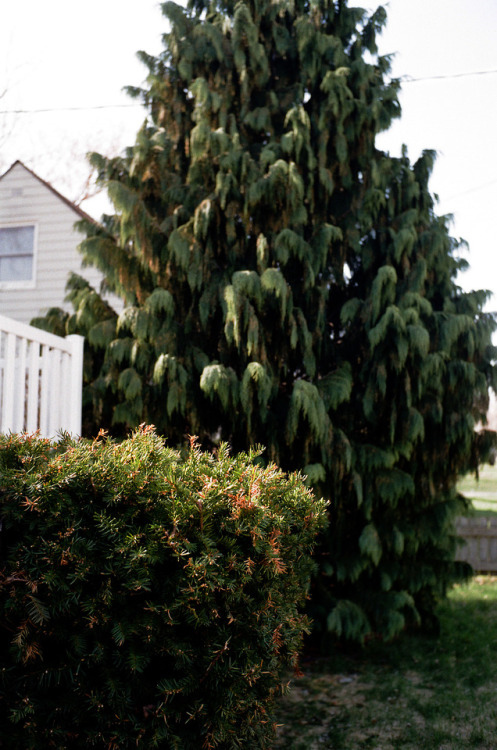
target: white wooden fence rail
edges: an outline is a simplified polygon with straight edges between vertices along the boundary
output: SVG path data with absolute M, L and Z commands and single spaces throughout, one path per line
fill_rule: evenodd
M 63 338 L 0 315 L 0 433 L 40 431 L 40 436 L 54 438 L 62 429 L 76 436 L 81 434 L 83 352 L 84 337 L 77 335 L 71 335 Z

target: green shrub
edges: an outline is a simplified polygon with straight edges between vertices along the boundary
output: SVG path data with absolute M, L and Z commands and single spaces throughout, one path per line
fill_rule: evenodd
M 310 555 L 316 534 L 325 522 L 325 502 L 315 500 L 298 475 L 286 476 L 275 467 L 257 465 L 258 452 L 230 457 L 225 446 L 214 456 L 200 451 L 194 441 L 185 457 L 167 448 L 153 430 L 146 427 L 121 444 L 104 438 L 77 442 L 65 439 L 58 446 L 37 438 L 13 436 L 0 439 L 1 509 L 3 520 L 0 587 L 1 661 L 0 744 L 3 748 L 75 748 L 93 746 L 104 748 L 269 748 L 273 732 L 271 712 L 273 698 L 281 691 L 281 668 L 296 663 L 307 621 L 297 608 L 305 599 L 313 565 Z

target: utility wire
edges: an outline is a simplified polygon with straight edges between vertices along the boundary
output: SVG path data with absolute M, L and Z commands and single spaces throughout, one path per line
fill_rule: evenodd
M 401 80 L 404 83 L 409 83 L 422 82 L 436 80 L 442 80 L 462 78 L 474 76 L 488 75 L 497 73 L 497 69 L 491 69 L 489 70 L 475 71 L 458 73 L 454 74 L 438 75 L 415 78 L 408 76 L 402 77 Z
M 51 108 L 29 109 L 0 110 L 0 115 L 11 114 L 21 115 L 25 114 L 54 113 L 57 112 L 68 112 L 89 111 L 110 109 L 123 108 L 134 108 L 141 107 L 141 104 L 126 104 L 121 104 L 96 105 L 88 106 L 56 107 Z
M 450 201 L 474 192 L 475 192 L 491 187 L 497 183 L 497 179 L 493 179 L 493 180 L 477 186 L 471 187 L 462 191 L 447 197 L 442 198 L 445 204 Z
M 18 115 L 48 113 L 90 111 L 123 108 L 135 108 L 144 106 L 140 104 L 126 104 L 121 104 L 98 105 L 88 106 L 58 107 L 49 108 L 30 109 L 12 109 L 0 110 L 0 115 Z M 454 74 L 439 75 L 415 78 L 407 76 L 399 78 L 403 84 L 440 80 L 445 80 L 477 76 L 497 74 L 497 69 L 492 69 L 488 70 L 466 72 Z

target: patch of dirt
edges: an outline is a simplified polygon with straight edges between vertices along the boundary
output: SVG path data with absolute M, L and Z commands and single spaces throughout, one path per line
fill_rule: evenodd
M 330 728 L 342 715 L 345 709 L 353 708 L 357 712 L 366 702 L 365 693 L 372 689 L 371 685 L 360 680 L 358 674 L 323 674 L 300 678 L 295 682 L 289 694 L 281 700 L 279 721 L 283 724 L 278 729 L 276 749 L 288 747 L 289 734 L 284 722 L 286 716 L 291 715 L 293 727 L 297 723 L 299 727 L 299 737 L 301 744 L 295 746 L 307 750 L 318 750 L 326 746 Z
M 402 678 L 406 693 L 399 697 L 392 686 L 392 696 L 382 697 L 376 695 L 377 687 L 356 674 L 326 674 L 306 676 L 296 681 L 290 692 L 281 702 L 278 720 L 280 724 L 274 748 L 294 748 L 298 750 L 318 750 L 335 747 L 334 736 L 340 736 L 342 745 L 337 743 L 337 747 L 350 748 L 368 747 L 372 750 L 397 750 L 405 730 L 412 726 L 419 731 L 425 727 L 426 719 L 410 705 L 413 697 L 418 705 L 427 703 L 433 698 L 433 690 L 423 685 L 423 677 L 414 671 L 407 671 Z M 285 716 L 291 718 L 291 726 L 285 726 Z M 298 725 L 298 737 L 294 736 Z M 392 676 L 388 675 L 389 682 Z

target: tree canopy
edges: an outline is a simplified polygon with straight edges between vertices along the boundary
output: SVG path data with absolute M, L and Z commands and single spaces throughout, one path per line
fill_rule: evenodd
M 387 18 L 382 6 L 371 14 L 342 0 L 190 0 L 186 9 L 168 1 L 161 8 L 170 25 L 159 57 L 140 54 L 149 71 L 146 87 L 129 91 L 144 103 L 148 116 L 133 145 L 118 159 L 91 156 L 116 210 L 98 226 L 87 226 L 81 252 L 105 274 L 108 287 L 126 299 L 126 307 L 119 317 L 77 277 L 70 286 L 76 312 L 62 323 L 67 330 L 84 332 L 88 340 L 85 399 L 90 411 L 89 431 L 105 425 L 115 432 L 149 421 L 175 446 L 191 433 L 211 448 L 226 439 L 236 452 L 257 443 L 284 469 L 302 469 L 315 491 L 331 499 L 329 529 L 323 538 L 310 608 L 318 631 L 360 639 L 374 631 L 390 638 L 410 620 L 430 619 L 436 601 L 465 570 L 453 561 L 455 541 L 451 524 L 462 503 L 456 492 L 456 478 L 484 458 L 492 437 L 474 426 L 485 419 L 489 387 L 496 384 L 491 338 L 495 317 L 483 311 L 487 292 L 463 293 L 455 277 L 465 266 L 462 243 L 450 236 L 450 217 L 437 216 L 428 183 L 436 154 L 427 149 L 412 165 L 406 151 L 397 158 L 377 148 L 375 138 L 400 114 L 398 81 L 389 77 L 390 59 L 378 53 L 377 38 Z

